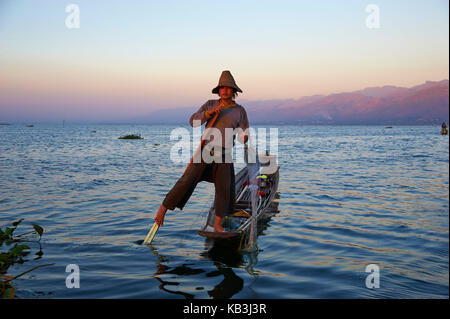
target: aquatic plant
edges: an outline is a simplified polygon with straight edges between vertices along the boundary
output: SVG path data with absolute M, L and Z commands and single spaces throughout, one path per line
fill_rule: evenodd
M 139 133 L 139 135 L 131 134 L 130 135 L 126 135 L 121 137 L 118 138 L 120 139 L 143 139 Z
M 12 281 L 36 269 L 47 266 L 53 265 L 54 264 L 40 265 L 32 268 L 18 275 L 14 276 L 7 274 L 8 268 L 16 263 L 21 264 L 27 261 L 25 258 L 30 252 L 30 247 L 25 244 L 21 244 L 21 242 L 30 241 L 30 239 L 23 236 L 30 234 L 35 234 L 39 235 L 38 243 L 40 241 L 44 230 L 40 225 L 32 224 L 34 230 L 23 234 L 15 236 L 14 232 L 23 219 L 21 219 L 12 223 L 12 227 L 5 227 L 5 229 L 0 229 L 0 298 L 14 298 L 15 293 L 15 289 L 12 283 Z M 41 248 L 38 253 L 36 253 L 38 260 L 43 254 Z M 9 247 L 3 247 L 4 244 Z M 8 251 L 4 249 L 9 248 Z

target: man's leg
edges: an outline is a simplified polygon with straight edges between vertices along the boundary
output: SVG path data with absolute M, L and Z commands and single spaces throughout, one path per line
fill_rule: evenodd
M 224 217 L 229 214 L 233 213 L 235 194 L 235 184 L 234 167 L 232 163 L 213 163 L 213 173 L 215 188 L 215 200 L 214 204 L 216 217 L 215 224 L 215 231 L 224 232 L 225 230 L 223 229 L 221 224 Z
M 162 204 L 159 208 L 157 212 L 155 217 L 155 221 L 159 226 L 163 225 L 165 215 L 168 209 L 173 210 L 177 207 L 182 209 L 194 191 L 196 186 L 201 179 L 208 164 L 202 163 L 193 163 L 181 177 L 167 194 Z

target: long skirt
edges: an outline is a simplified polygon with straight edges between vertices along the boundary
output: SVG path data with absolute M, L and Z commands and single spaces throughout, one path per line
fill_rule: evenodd
M 216 216 L 223 218 L 225 216 L 232 213 L 234 209 L 235 193 L 235 180 L 234 167 L 233 163 L 224 163 L 224 156 L 221 163 L 211 162 L 213 163 L 206 163 L 202 161 L 199 163 L 192 163 L 189 167 L 168 193 L 163 201 L 163 205 L 170 210 L 174 210 L 177 206 L 181 211 L 191 196 L 196 187 L 199 182 L 206 181 L 215 184 L 215 197 L 214 204 Z

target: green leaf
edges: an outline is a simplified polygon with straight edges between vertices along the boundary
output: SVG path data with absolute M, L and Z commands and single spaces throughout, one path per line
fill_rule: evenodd
M 13 226 L 16 227 L 24 220 L 23 218 L 19 220 L 12 223 Z
M 16 242 L 14 239 L 11 238 L 13 237 L 9 238 L 5 241 L 5 243 L 8 247 L 9 246 Z
M 13 299 L 14 297 L 14 288 L 11 286 L 5 290 L 4 295 L 3 297 L 9 299 Z
M 23 251 L 26 250 L 30 250 L 30 247 L 26 245 L 15 245 L 14 247 L 9 250 L 9 252 L 16 256 L 19 256 L 25 254 Z
M 6 253 L 0 253 L 0 262 L 6 263 L 8 260 L 8 254 Z
M 9 237 L 10 236 L 6 236 L 6 234 L 2 231 L 4 230 L 0 229 L 0 246 L 2 245 L 3 241 Z
M 34 224 L 33 225 L 34 230 L 39 234 L 40 238 L 41 237 L 44 231 L 44 230 L 41 226 Z
M 7 227 L 6 226 L 5 233 L 8 237 L 11 237 L 12 233 L 14 232 L 15 228 L 11 228 Z

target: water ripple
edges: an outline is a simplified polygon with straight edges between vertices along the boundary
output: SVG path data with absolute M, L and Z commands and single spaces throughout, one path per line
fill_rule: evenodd
M 449 140 L 435 127 L 397 127 L 387 130 L 379 126 L 279 126 L 280 196 L 277 209 L 260 225 L 257 253 L 237 253 L 213 245 L 196 234 L 214 197 L 213 185 L 200 183 L 184 210 L 169 212 L 164 225 L 159 231 L 152 248 L 140 245 L 151 224 L 154 213 L 166 193 L 184 171 L 184 164 L 172 163 L 167 152 L 174 143 L 170 139 L 171 126 L 115 125 L 37 125 L 31 130 L 21 125 L 0 126 L 0 226 L 25 217 L 24 225 L 38 223 L 46 229 L 41 244 L 42 258 L 12 267 L 10 271 L 15 274 L 44 262 L 56 264 L 17 280 L 18 295 L 27 298 L 371 298 L 448 298 Z M 81 269 L 82 289 L 65 289 L 66 264 L 77 263 Z M 380 268 L 380 289 L 365 288 L 367 264 L 377 264 Z M 145 140 L 133 141 L 117 140 L 120 135 L 139 133 Z

